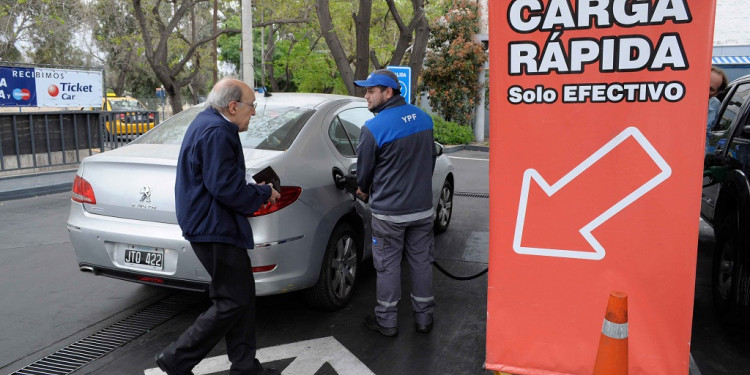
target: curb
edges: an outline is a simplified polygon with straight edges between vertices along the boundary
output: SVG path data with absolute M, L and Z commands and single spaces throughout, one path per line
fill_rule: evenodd
M 72 182 L 70 183 L 66 183 L 47 186 L 43 186 L 9 191 L 4 192 L 0 192 L 0 201 L 4 201 L 21 199 L 44 195 L 60 193 L 72 190 Z
M 28 198 L 32 197 L 65 192 L 69 192 L 72 190 L 73 176 L 76 172 L 76 169 L 68 169 L 48 172 L 20 174 L 7 176 L 0 178 L 0 201 L 4 201 Z
M 76 172 L 79 167 L 76 166 L 72 168 L 63 169 L 48 171 L 37 172 L 21 173 L 3 176 L 0 176 L 0 182 L 8 180 L 23 178 L 31 178 L 43 176 L 47 176 L 67 173 Z
M 444 152 L 447 153 L 452 153 L 464 150 L 469 151 L 474 151 L 489 152 L 489 147 L 487 146 L 469 145 L 453 145 L 449 146 L 444 146 Z

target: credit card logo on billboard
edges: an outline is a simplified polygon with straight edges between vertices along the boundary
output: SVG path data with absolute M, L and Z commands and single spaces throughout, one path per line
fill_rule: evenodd
M 17 100 L 22 100 L 27 101 L 30 99 L 31 95 L 30 91 L 27 89 L 19 89 L 17 88 L 13 90 L 12 94 L 14 99 Z

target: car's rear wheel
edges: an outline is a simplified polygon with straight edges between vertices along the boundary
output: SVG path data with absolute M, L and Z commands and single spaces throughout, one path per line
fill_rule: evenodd
M 740 285 L 750 282 L 750 273 L 744 268 L 740 258 L 741 244 L 740 237 L 738 232 L 736 212 L 733 212 L 721 221 L 716 229 L 716 242 L 714 250 L 712 269 L 712 291 L 715 311 L 720 320 L 733 321 L 741 311 L 744 300 L 748 291 L 741 291 Z
M 318 281 L 315 286 L 305 291 L 305 299 L 312 307 L 328 310 L 336 310 L 346 306 L 353 294 L 358 275 L 358 268 L 360 260 L 359 242 L 350 224 L 340 223 L 335 228 L 329 240 L 326 250 Z
M 435 220 L 434 231 L 436 234 L 444 232 L 448 227 L 451 219 L 453 203 L 453 187 L 452 182 L 446 179 L 441 190 L 436 209 L 436 216 Z

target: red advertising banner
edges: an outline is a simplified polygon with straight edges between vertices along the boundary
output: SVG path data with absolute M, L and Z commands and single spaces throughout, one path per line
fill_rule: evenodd
M 490 243 L 486 369 L 517 374 L 592 374 L 610 292 L 627 292 L 627 336 L 630 374 L 684 374 L 688 373 L 703 160 L 715 0 L 493 0 L 489 2 L 490 46 L 490 116 L 491 132 L 490 165 Z

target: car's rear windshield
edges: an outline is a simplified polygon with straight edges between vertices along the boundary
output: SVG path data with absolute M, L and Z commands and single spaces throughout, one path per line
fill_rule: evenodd
M 290 106 L 275 106 L 259 104 L 255 115 L 251 118 L 248 131 L 239 133 L 242 147 L 282 151 L 288 149 L 314 111 L 313 109 Z M 181 144 L 182 140 L 189 125 L 198 114 L 207 107 L 200 105 L 188 109 L 168 119 L 133 142 L 143 144 Z
M 109 99 L 110 105 L 112 110 L 118 111 L 123 110 L 147 110 L 141 103 L 136 100 L 130 99 Z

